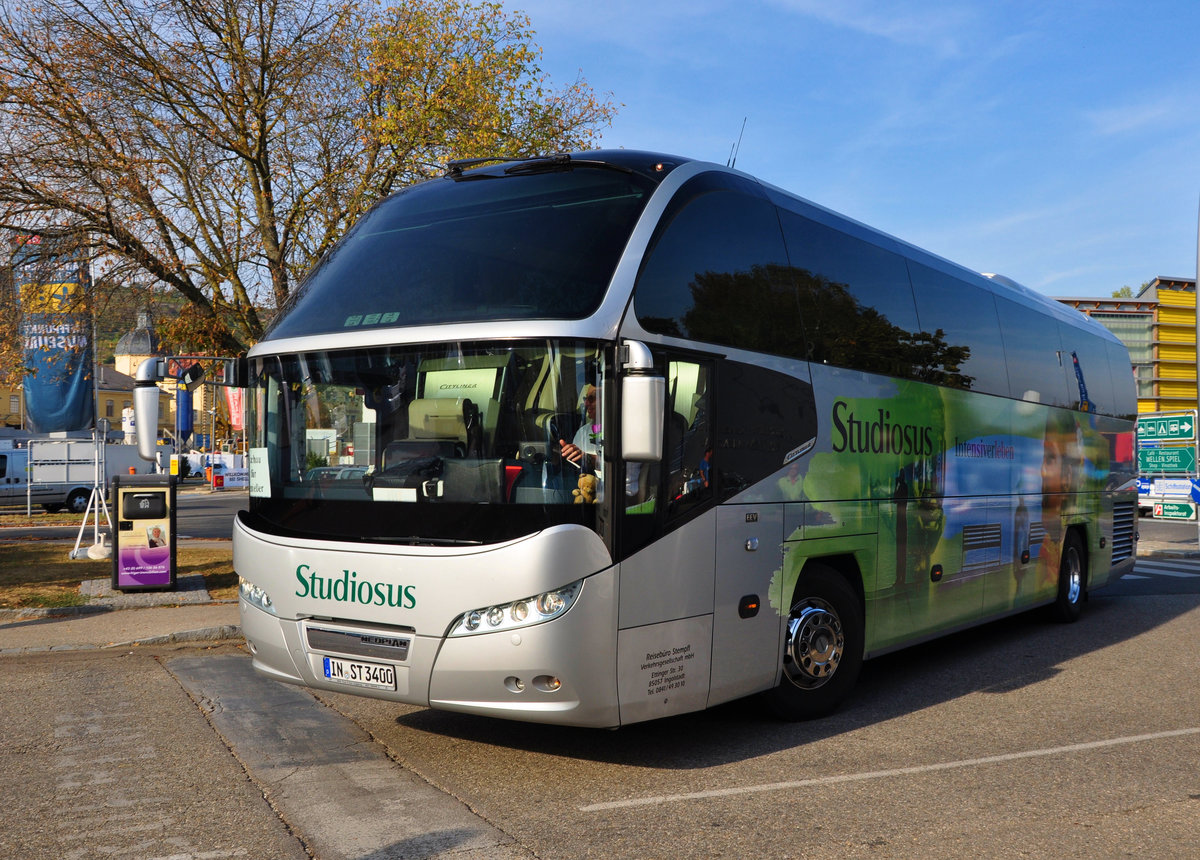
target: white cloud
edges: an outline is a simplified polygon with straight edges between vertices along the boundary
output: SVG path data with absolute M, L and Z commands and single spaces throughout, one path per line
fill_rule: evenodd
M 967 8 L 947 3 L 930 6 L 918 3 L 880 2 L 873 0 L 841 0 L 835 3 L 828 0 L 772 0 L 773 4 L 782 9 L 821 21 L 830 25 L 907 46 L 929 49 L 944 57 L 960 56 L 967 50 L 963 43 L 976 17 Z
M 1167 97 L 1153 101 L 1106 108 L 1082 112 L 1084 117 L 1096 133 L 1105 136 L 1117 135 L 1143 131 L 1161 125 L 1165 122 L 1174 125 L 1174 121 L 1180 111 L 1180 107 L 1173 98 Z

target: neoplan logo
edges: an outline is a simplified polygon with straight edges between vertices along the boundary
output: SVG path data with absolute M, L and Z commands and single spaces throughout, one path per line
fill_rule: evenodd
M 832 444 L 834 452 L 842 453 L 894 454 L 903 456 L 926 457 L 934 454 L 934 435 L 932 426 L 893 422 L 889 411 L 878 408 L 874 415 L 861 419 L 845 401 L 836 400 L 832 412 L 833 434 Z
M 324 577 L 305 563 L 296 568 L 295 575 L 299 585 L 295 595 L 302 598 L 307 597 L 324 600 L 408 609 L 414 609 L 416 604 L 415 586 L 373 582 L 365 579 L 360 580 L 356 571 L 343 570 L 340 577 Z

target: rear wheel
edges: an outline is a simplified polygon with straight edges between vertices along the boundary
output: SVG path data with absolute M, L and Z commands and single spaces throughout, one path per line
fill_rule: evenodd
M 810 565 L 803 573 L 789 614 L 783 642 L 784 654 L 783 674 L 778 686 L 766 694 L 769 706 L 779 717 L 789 720 L 804 720 L 823 716 L 834 710 L 852 688 L 857 678 L 863 659 L 864 627 L 861 606 L 855 591 L 837 572 L 823 565 Z
M 1060 620 L 1069 623 L 1076 621 L 1081 615 L 1083 603 L 1086 597 L 1086 563 L 1082 543 L 1077 532 L 1072 530 L 1067 532 L 1064 542 L 1060 566 L 1057 598 L 1054 607 L 1055 616 Z

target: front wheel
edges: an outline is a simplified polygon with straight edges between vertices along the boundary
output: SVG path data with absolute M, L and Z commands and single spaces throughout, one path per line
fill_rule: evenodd
M 76 489 L 70 493 L 66 501 L 66 506 L 69 511 L 73 513 L 84 513 L 87 509 L 90 499 L 90 493 L 81 489 Z
M 805 720 L 825 716 L 836 708 L 853 687 L 862 664 L 864 643 L 864 627 L 862 609 L 856 594 L 847 581 L 835 571 L 822 565 L 811 565 L 802 574 L 789 615 L 783 641 L 783 673 L 779 685 L 767 693 L 768 704 L 778 717 L 789 720 Z
M 1054 608 L 1055 615 L 1060 621 L 1071 623 L 1078 620 L 1082 612 L 1082 605 L 1086 597 L 1086 564 L 1082 543 L 1077 532 L 1072 530 L 1067 532 L 1064 542 L 1059 573 L 1058 592 Z

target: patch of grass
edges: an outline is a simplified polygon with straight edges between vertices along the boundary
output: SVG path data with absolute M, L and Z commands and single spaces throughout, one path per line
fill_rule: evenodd
M 204 577 L 206 587 L 212 599 L 236 599 L 238 578 L 232 567 L 232 544 L 229 548 L 215 549 L 177 549 L 177 575 L 200 574 Z
M 24 600 L 23 607 L 40 608 L 57 608 L 84 605 L 87 601 L 85 597 L 76 590 L 57 589 L 52 592 L 34 592 L 27 595 Z
M 7 527 L 19 527 L 56 526 L 70 525 L 79 526 L 83 519 L 83 514 L 73 513 L 62 511 L 54 513 L 45 512 L 40 506 L 34 504 L 31 516 L 27 516 L 24 506 L 17 508 L 6 508 L 0 509 L 0 526 Z M 89 528 L 96 515 L 92 512 L 89 516 Z M 100 520 L 103 526 L 103 515 Z
M 85 600 L 78 592 L 79 584 L 86 580 L 112 578 L 112 559 L 70 559 L 73 544 L 28 542 L 0 543 L 0 608 L 58 607 L 83 604 Z M 232 568 L 232 545 L 218 548 L 191 548 L 184 546 L 177 547 L 177 575 L 202 574 L 211 597 L 215 599 L 234 599 L 237 595 L 237 577 Z

